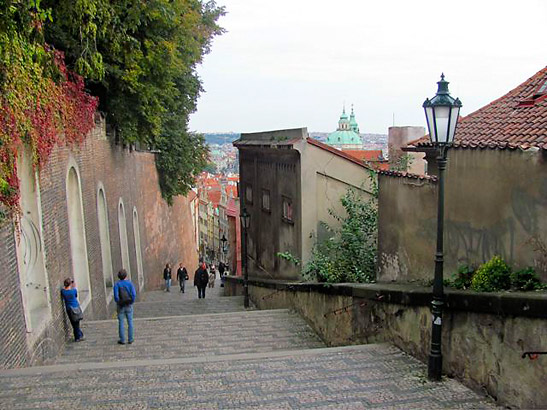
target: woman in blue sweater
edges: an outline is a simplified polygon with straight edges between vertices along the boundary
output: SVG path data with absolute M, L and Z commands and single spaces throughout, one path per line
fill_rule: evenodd
M 61 291 L 61 295 L 64 301 L 68 317 L 73 328 L 75 342 L 79 342 L 85 340 L 83 333 L 80 328 L 80 322 L 82 319 L 82 313 L 77 297 L 77 290 L 74 286 L 74 281 L 70 278 L 64 279 L 64 287 Z

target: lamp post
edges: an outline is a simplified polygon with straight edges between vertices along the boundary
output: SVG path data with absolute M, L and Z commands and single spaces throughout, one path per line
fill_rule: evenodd
M 428 379 L 435 381 L 440 381 L 442 370 L 442 352 L 441 348 L 442 338 L 442 311 L 444 303 L 443 274 L 443 265 L 444 261 L 443 252 L 444 212 L 444 173 L 447 162 L 447 151 L 453 142 L 460 109 L 462 105 L 459 99 L 450 96 L 448 88 L 448 82 L 444 80 L 444 74 L 442 74 L 438 86 L 437 94 L 430 100 L 426 99 L 423 105 L 429 131 L 430 141 L 437 150 L 438 180 L 438 204 L 437 227 L 437 242 L 435 258 L 435 270 L 433 286 L 432 313 L 432 327 L 431 346 L 428 364 Z
M 223 262 L 226 263 L 227 244 L 227 240 L 224 233 L 223 234 L 221 239 L 222 247 L 222 252 L 224 256 L 224 258 Z
M 248 279 L 248 272 L 247 249 L 247 232 L 250 225 L 250 215 L 247 211 L 245 207 L 244 207 L 240 216 L 244 237 L 243 247 L 244 249 L 244 255 L 242 261 L 244 269 L 244 307 L 247 308 L 249 307 L 249 302 Z

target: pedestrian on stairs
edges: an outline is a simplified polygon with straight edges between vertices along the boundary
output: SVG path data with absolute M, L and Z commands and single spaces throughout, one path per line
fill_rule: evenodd
M 207 270 L 205 262 L 201 259 L 199 268 L 195 271 L 194 280 L 194 286 L 198 288 L 198 298 L 205 298 L 205 292 L 209 279 Z
M 177 279 L 179 282 L 180 288 L 180 292 L 183 293 L 185 292 L 185 281 L 189 279 L 187 271 L 185 267 L 183 267 L 183 263 L 180 263 L 177 272 Z
M 209 283 L 208 281 L 209 288 L 214 288 L 215 281 L 216 277 L 216 271 L 214 263 L 212 264 L 211 265 L 209 271 Z
M 171 268 L 169 263 L 167 263 L 165 268 L 163 272 L 163 277 L 165 281 L 166 291 L 166 292 L 170 292 L 171 278 Z
M 61 295 L 64 301 L 66 310 L 68 317 L 73 329 L 74 339 L 75 342 L 79 342 L 85 340 L 83 333 L 80 328 L 80 322 L 83 318 L 83 314 L 77 298 L 77 290 L 74 284 L 74 281 L 70 278 L 64 279 L 64 287 L 61 291 Z
M 127 279 L 127 273 L 125 269 L 121 269 L 118 273 L 119 280 L 113 288 L 114 298 L 117 304 L 117 310 L 119 329 L 119 337 L 118 344 L 125 345 L 124 317 L 127 321 L 128 327 L 128 336 L 127 340 L 128 344 L 132 344 L 134 340 L 133 315 L 133 305 L 136 299 L 136 291 L 134 286 L 131 281 Z

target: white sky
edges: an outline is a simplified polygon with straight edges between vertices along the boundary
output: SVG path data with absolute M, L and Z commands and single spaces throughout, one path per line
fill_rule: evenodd
M 353 102 L 361 133 L 386 133 L 395 115 L 395 125 L 425 125 L 422 104 L 426 97 L 434 96 L 441 71 L 445 73 L 452 96 L 460 98 L 463 104 L 461 114 L 466 115 L 508 92 L 547 65 L 547 0 L 453 0 L 218 0 L 217 4 L 225 6 L 228 14 L 219 22 L 228 32 L 214 40 L 211 52 L 198 69 L 205 90 L 198 103 L 198 111 L 191 116 L 190 129 L 202 132 L 232 131 L 247 132 L 307 126 L 309 131 L 335 131 L 344 101 L 348 110 Z

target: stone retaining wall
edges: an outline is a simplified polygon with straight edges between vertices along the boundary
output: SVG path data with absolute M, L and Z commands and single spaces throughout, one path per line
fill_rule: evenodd
M 443 319 L 443 372 L 450 377 L 456 377 L 471 388 L 484 391 L 498 400 L 500 404 L 528 408 L 544 408 L 547 403 L 547 374 L 546 370 L 547 354 L 533 361 L 521 358 L 523 351 L 547 351 L 547 293 L 507 294 L 483 294 L 459 291 L 447 291 L 447 306 Z M 292 308 L 299 312 L 313 327 L 329 346 L 382 342 L 390 342 L 425 362 L 429 354 L 431 318 L 429 306 L 431 294 L 429 289 L 412 285 L 386 284 L 345 284 L 326 287 L 320 284 L 307 284 L 270 280 L 249 280 L 250 299 L 259 309 Z M 228 277 L 225 287 L 225 295 L 242 294 L 242 278 Z

